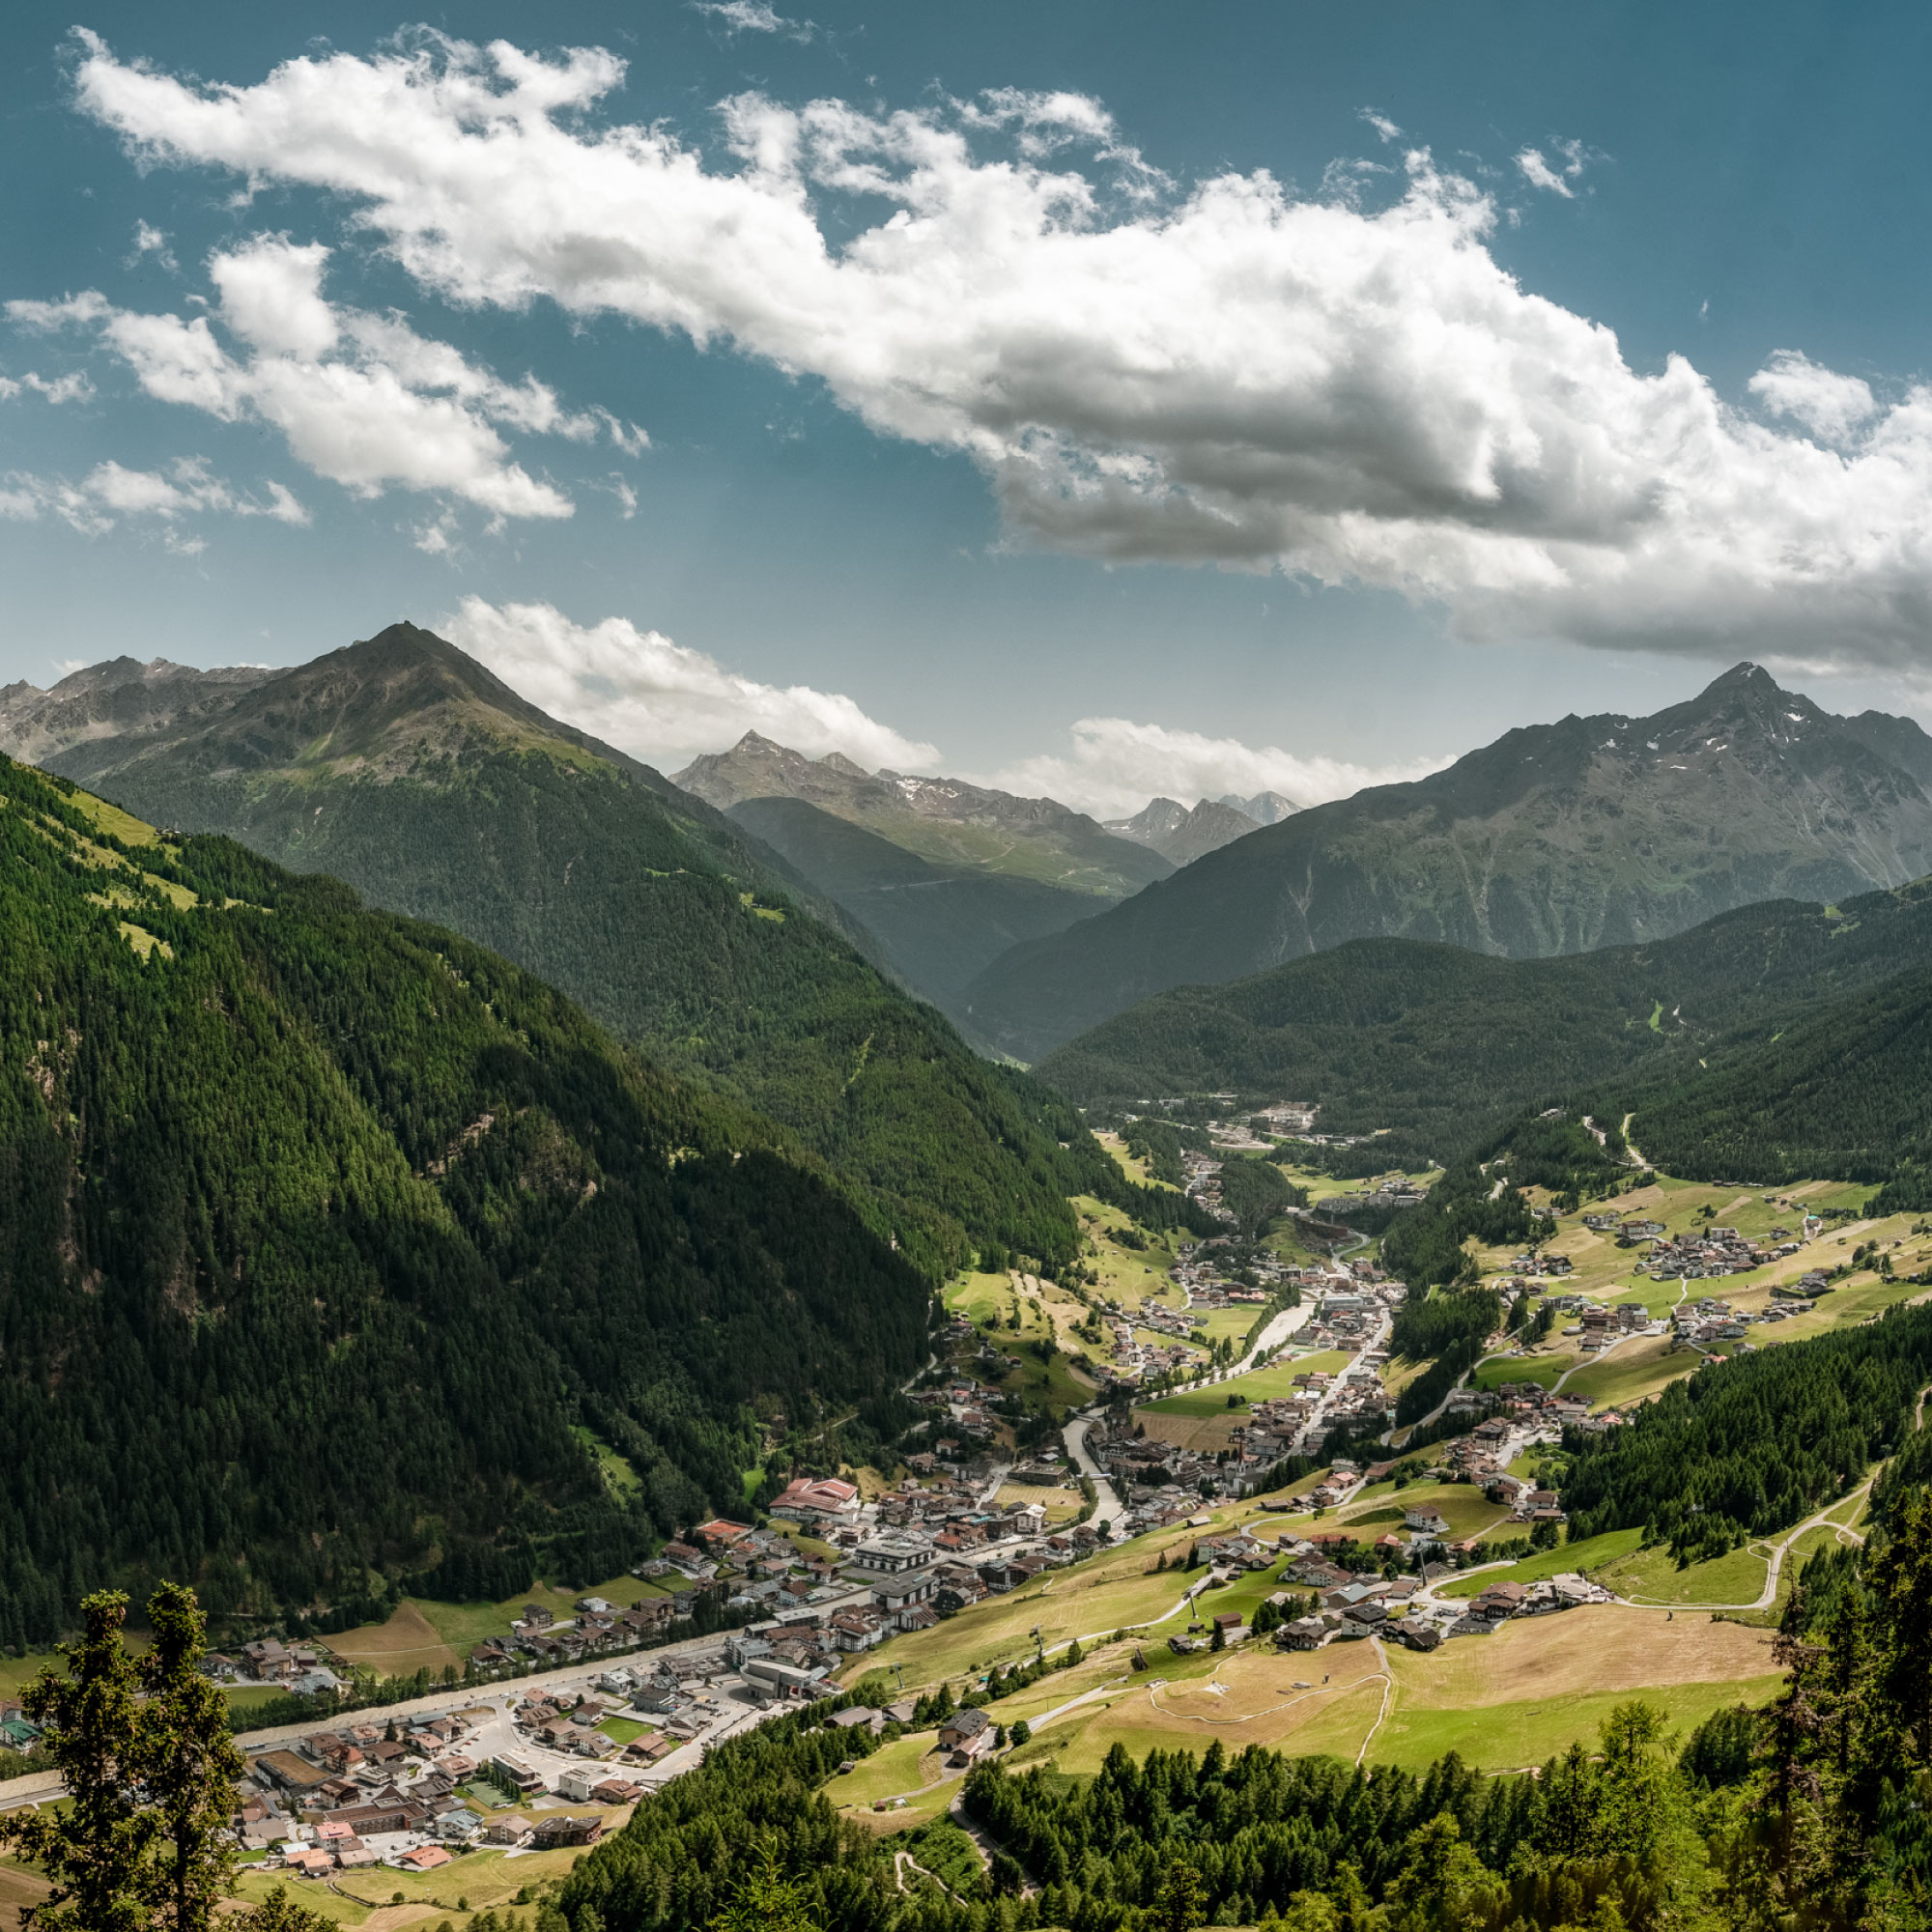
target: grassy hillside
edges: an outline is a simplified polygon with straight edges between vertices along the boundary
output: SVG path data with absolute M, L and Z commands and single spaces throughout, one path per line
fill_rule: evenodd
M 0 1644 L 52 1636 L 85 1588 L 168 1576 L 194 1580 L 216 1614 L 360 1605 L 403 1574 L 452 1597 L 498 1596 L 526 1584 L 540 1555 L 554 1574 L 609 1577 L 701 1511 L 735 1503 L 766 1435 L 889 1393 L 924 1356 L 928 1293 L 918 1272 L 867 1229 L 814 1158 L 779 1127 L 631 1056 L 551 988 L 455 934 L 366 910 L 335 880 L 294 877 L 224 838 L 157 839 L 146 829 L 2 758 L 0 765 Z
M 1118 1012 L 1176 985 L 1223 983 L 1363 936 L 1403 937 L 1524 959 L 1660 940 L 1736 906 L 1784 895 L 1826 898 L 1897 885 L 1932 870 L 1932 799 L 1896 757 L 1917 761 L 1925 736 L 1906 720 L 1888 732 L 1835 719 L 1749 665 L 1737 667 L 1696 698 L 1646 719 L 1606 715 L 1517 730 L 1422 781 L 1369 789 L 1247 835 L 1064 935 L 1024 943 L 983 972 L 963 995 L 972 1025 L 1021 1059 L 1035 1060 Z
M 555 984 L 605 1025 L 666 1064 L 787 1125 L 839 1169 L 876 1231 L 895 1236 L 935 1282 L 990 1240 L 1053 1263 L 1069 1257 L 1078 1238 L 1065 1199 L 1101 1159 L 1065 1108 L 976 1057 L 942 1016 L 908 997 L 869 962 L 794 870 L 713 809 L 641 764 L 536 710 L 454 647 L 410 625 L 256 685 L 219 715 L 146 734 L 85 741 L 61 753 L 55 765 L 156 823 L 229 835 L 293 870 L 334 873 L 380 906 L 449 926 Z

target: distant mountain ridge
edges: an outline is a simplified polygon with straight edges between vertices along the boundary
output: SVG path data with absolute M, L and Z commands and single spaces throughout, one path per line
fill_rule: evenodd
M 22 761 L 40 764 L 78 744 L 161 728 L 192 715 L 211 715 L 226 709 L 236 698 L 276 674 L 266 668 L 237 667 L 203 671 L 156 658 L 145 665 L 126 656 L 73 671 L 45 692 L 23 681 L 0 689 L 0 749 Z
M 1055 932 L 1091 914 L 1107 901 L 980 867 L 934 864 L 867 829 L 797 797 L 768 796 L 743 800 L 726 813 L 733 823 L 746 828 L 862 926 L 904 983 L 956 1018 L 957 994 L 980 970 L 1019 941 Z
M 1203 799 L 1191 810 L 1167 797 L 1156 797 L 1139 813 L 1128 819 L 1106 822 L 1106 829 L 1155 849 L 1179 868 L 1260 827 L 1262 821 L 1230 803 Z
M 1932 871 L 1932 743 L 1913 722 L 1872 713 L 1839 720 L 1747 663 L 1719 677 L 1698 696 L 1645 719 L 1608 714 L 1517 729 L 1435 775 L 1312 808 L 1212 852 L 1122 904 L 1052 937 L 1023 943 L 983 971 L 961 995 L 972 1026 L 1020 1059 L 1034 1060 L 1114 1014 L 1172 986 L 1221 983 L 1358 937 L 1402 936 L 1524 959 L 1663 938 L 1735 906 L 1781 896 L 1824 899 L 1900 884 Z
M 657 772 L 534 707 L 456 647 L 412 624 L 397 624 L 367 639 L 123 735 L 78 737 L 45 762 L 156 824 L 225 834 L 293 870 L 333 872 L 379 905 L 452 928 L 548 980 L 619 1036 L 688 1077 L 736 1097 L 800 1135 L 851 1188 L 871 1222 L 936 1279 L 990 1242 L 1043 1259 L 1070 1257 L 1079 1237 L 1065 1196 L 1088 1190 L 1100 1152 L 1061 1099 L 977 1057 L 945 1019 L 894 985 L 854 946 L 873 943 L 773 849 Z
M 1091 817 L 1048 798 L 1025 798 L 953 779 L 909 776 L 884 770 L 872 775 L 836 752 L 816 760 L 750 731 L 729 752 L 700 756 L 674 777 L 674 783 L 724 811 L 755 798 L 792 797 L 849 820 L 937 865 L 972 866 L 1102 898 L 1122 896 L 1172 871 L 1174 866 L 1154 851 L 1110 833 Z

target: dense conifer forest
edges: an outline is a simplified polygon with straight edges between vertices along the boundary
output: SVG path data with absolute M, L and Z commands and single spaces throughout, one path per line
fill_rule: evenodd
M 1078 1251 L 1077 1227 L 1065 1197 L 1105 1184 L 1108 1163 L 1057 1094 L 973 1053 L 942 1014 L 904 992 L 872 960 L 870 939 L 756 838 L 643 764 L 536 709 L 450 643 L 402 623 L 248 691 L 229 710 L 144 738 L 86 740 L 52 760 L 59 769 L 154 823 L 225 833 L 289 868 L 342 877 L 374 904 L 450 927 L 552 982 L 611 1031 L 659 1063 L 780 1122 L 835 1166 L 867 1221 L 936 1282 L 990 1240 L 1057 1269 Z
M 1932 884 L 1922 883 L 1829 906 L 1779 900 L 1745 907 L 1663 942 L 1539 960 L 1509 960 L 1445 946 L 1393 939 L 1357 941 L 1227 985 L 1183 987 L 1144 1002 L 1045 1058 L 1039 1071 L 1084 1104 L 1231 1089 L 1252 1098 L 1294 1096 L 1320 1101 L 1324 1130 L 1349 1133 L 1400 1129 L 1406 1151 L 1446 1161 L 1479 1147 L 1520 1115 L 1600 1095 L 1599 1117 L 1614 1122 L 1634 1105 L 1659 1123 L 1640 1144 L 1673 1172 L 1701 1172 L 1693 1163 L 1764 1160 L 1764 1178 L 1821 1172 L 1880 1179 L 1897 1158 L 1923 1163 L 1929 1130 L 1907 1097 L 1921 1090 L 1913 1024 L 1925 1000 L 1918 970 L 1932 940 Z M 1837 1082 L 1833 1057 L 1850 1053 L 1868 1077 Z
M 930 1292 L 921 1272 L 867 1227 L 820 1161 L 781 1127 L 633 1058 L 557 993 L 456 935 L 365 909 L 334 880 L 293 877 L 221 838 L 123 845 L 82 796 L 0 759 L 0 1643 L 45 1642 L 88 1588 L 167 1576 L 195 1582 L 213 1615 L 313 1610 L 427 1572 L 464 1596 L 524 1588 L 537 1559 L 562 1577 L 605 1577 L 693 1519 L 741 1498 L 763 1431 L 804 1430 L 887 1394 L 924 1360 Z M 608 1480 L 585 1438 L 623 1460 Z

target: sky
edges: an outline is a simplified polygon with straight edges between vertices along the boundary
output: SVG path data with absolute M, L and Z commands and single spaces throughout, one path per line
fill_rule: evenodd
M 415 14 L 347 0 L 286 15 L 223 0 L 95 6 L 14 0 L 0 43 L 0 678 L 43 684 L 107 655 L 293 665 L 409 616 L 468 647 L 538 703 L 671 770 L 753 727 L 812 753 L 997 781 L 1111 814 L 1146 800 L 1277 788 L 1308 801 L 1425 770 L 1522 722 L 1674 703 L 1747 657 L 1840 711 L 1874 705 L 1932 719 L 1932 413 L 1922 112 L 1932 18 L 1909 7 L 1423 4 L 1016 5 L 487 4 Z

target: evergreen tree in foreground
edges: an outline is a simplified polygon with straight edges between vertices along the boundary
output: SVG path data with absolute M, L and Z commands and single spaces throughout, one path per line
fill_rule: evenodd
M 199 1668 L 206 1652 L 205 1621 L 193 1590 L 162 1582 L 146 1606 L 154 1643 L 137 1663 L 123 1644 L 128 1601 L 122 1592 L 98 1592 L 83 1603 L 84 1634 L 61 1650 L 66 1671 L 49 1666 L 24 1690 L 22 1707 L 43 1729 L 42 1746 L 62 1776 L 70 1802 L 64 1810 L 45 1807 L 0 1816 L 0 1837 L 51 1883 L 48 1899 L 20 1912 L 31 1932 L 209 1932 L 218 1901 L 230 1892 L 238 1858 L 232 1826 L 243 1759 L 229 1731 L 226 1698 Z M 330 1932 L 329 1922 L 278 1890 L 257 1911 L 226 1921 L 242 1932 Z

